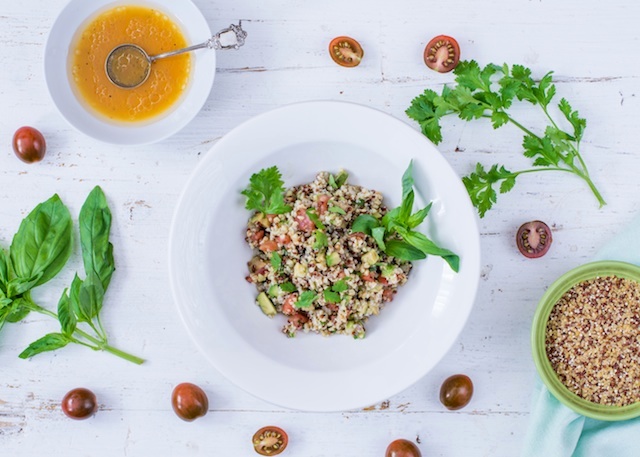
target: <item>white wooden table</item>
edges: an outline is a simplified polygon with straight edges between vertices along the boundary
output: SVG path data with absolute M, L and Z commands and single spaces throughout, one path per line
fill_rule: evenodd
M 518 456 L 526 430 L 535 371 L 530 354 L 529 333 L 534 307 L 547 286 L 563 272 L 589 260 L 608 239 L 624 228 L 640 207 L 638 195 L 640 96 L 636 95 L 640 81 L 640 3 L 635 1 L 519 0 L 425 2 L 417 0 L 376 1 L 196 0 L 214 31 L 240 19 L 249 35 L 246 46 L 237 52 L 219 53 L 217 80 L 201 114 L 181 132 L 157 145 L 127 148 L 101 144 L 75 131 L 58 115 L 47 94 L 41 65 L 47 33 L 66 0 L 0 1 L 0 246 L 7 248 L 22 218 L 39 202 L 58 192 L 75 218 L 88 191 L 96 184 L 104 188 L 114 215 L 112 234 L 117 268 L 102 316 L 113 345 L 148 359 L 143 366 L 135 366 L 109 355 L 72 346 L 25 361 L 16 357 L 32 340 L 58 328 L 53 320 L 32 313 L 23 323 L 5 326 L 0 336 L 0 456 L 152 456 L 255 455 L 249 440 L 262 425 L 277 424 L 289 432 L 290 446 L 284 455 L 312 457 L 331 456 L 382 456 L 389 441 L 402 437 L 418 442 L 424 456 Z M 433 371 L 407 390 L 365 410 L 322 414 L 295 412 L 272 406 L 236 388 L 211 367 L 196 350 L 177 315 L 168 284 L 167 245 L 172 214 L 181 189 L 198 162 L 218 139 L 238 124 L 258 114 L 287 103 L 319 99 L 355 101 L 387 112 L 418 128 L 404 113 L 412 98 L 427 88 L 439 89 L 454 77 L 429 71 L 422 62 L 422 51 L 429 38 L 444 32 L 459 40 L 464 59 L 476 59 L 481 63 L 521 63 L 531 67 L 536 78 L 553 69 L 559 96 L 564 96 L 589 120 L 582 151 L 595 182 L 609 204 L 601 210 L 583 182 L 564 173 L 522 176 L 513 192 L 500 196 L 497 205 L 480 222 L 482 253 L 481 281 L 474 309 L 459 341 Z M 465 123 L 452 118 L 444 123 L 444 142 L 437 147 L 462 177 L 478 162 L 524 166 L 518 131 L 507 128 L 494 132 L 488 123 Z M 209 415 L 193 423 L 181 422 L 171 410 L 170 395 L 174 385 L 187 380 L 203 386 L 210 398 Z M 514 233 L 521 223 L 534 219 L 544 220 L 555 230 L 552 250 L 539 260 L 524 259 L 514 247 Z M 48 139 L 48 155 L 40 164 L 26 165 L 16 159 L 11 148 L 12 133 L 23 124 L 38 127 Z M 473 377 L 476 391 L 471 404 L 459 412 L 448 412 L 437 400 L 441 380 L 458 371 Z M 83 422 L 70 421 L 60 411 L 59 402 L 69 388 L 85 386 L 96 392 L 101 407 L 95 417 Z M 330 38 L 345 34 L 358 39 L 365 49 L 365 61 L 356 69 L 344 69 L 331 62 L 326 49 Z M 80 263 L 78 246 L 69 265 L 51 284 L 34 294 L 39 302 L 52 309 Z M 522 109 L 519 115 L 537 126 L 544 120 L 531 109 Z

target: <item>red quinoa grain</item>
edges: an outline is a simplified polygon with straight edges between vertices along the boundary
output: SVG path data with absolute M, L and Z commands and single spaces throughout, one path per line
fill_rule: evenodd
M 640 401 L 640 284 L 635 281 L 615 276 L 596 277 L 579 283 L 566 292 L 554 306 L 547 322 L 545 343 L 547 356 L 560 380 L 567 388 L 585 400 L 604 405 L 624 406 Z

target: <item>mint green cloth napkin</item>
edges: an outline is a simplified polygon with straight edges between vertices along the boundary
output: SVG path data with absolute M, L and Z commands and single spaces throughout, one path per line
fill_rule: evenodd
M 640 457 L 640 418 L 625 421 L 611 422 L 590 419 L 576 413 L 559 402 L 548 390 L 539 379 L 537 379 L 533 397 L 533 401 L 529 427 L 521 457 Z M 616 236 L 598 252 L 593 260 L 617 260 L 640 265 L 640 218 L 636 218 L 623 232 Z

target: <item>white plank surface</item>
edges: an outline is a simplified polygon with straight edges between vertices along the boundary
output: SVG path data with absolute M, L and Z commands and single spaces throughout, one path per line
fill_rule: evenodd
M 367 0 L 308 2 L 284 0 L 195 1 L 215 31 L 241 18 L 249 36 L 243 50 L 218 54 L 218 73 L 213 91 L 199 116 L 179 134 L 156 145 L 128 148 L 100 144 L 75 131 L 58 115 L 47 94 L 41 63 L 48 31 L 65 0 L 0 1 L 0 225 L 0 245 L 7 247 L 21 220 L 33 206 L 57 191 L 76 217 L 87 192 L 98 183 L 105 191 L 114 214 L 113 239 L 117 267 L 102 317 L 113 344 L 149 360 L 139 368 L 109 355 L 73 346 L 23 362 L 16 355 L 33 340 L 57 327 L 51 319 L 31 314 L 23 323 L 6 326 L 0 335 L 0 456 L 66 455 L 71 456 L 227 455 L 252 456 L 250 437 L 259 427 L 272 422 L 288 430 L 292 442 L 284 455 L 316 457 L 341 456 L 382 456 L 389 441 L 401 437 L 417 440 L 424 456 L 518 456 L 527 426 L 534 370 L 530 355 L 529 330 L 536 303 L 548 285 L 563 272 L 589 260 L 598 248 L 635 216 L 640 204 L 637 191 L 640 97 L 636 94 L 640 77 L 640 33 L 635 20 L 640 16 L 640 3 L 635 1 L 521 0 L 423 2 L 419 0 Z M 241 391 L 218 374 L 196 350 L 179 320 L 168 287 L 167 244 L 172 213 L 180 191 L 199 160 L 220 137 L 247 118 L 287 103 L 319 99 L 348 100 L 381 109 L 415 126 L 403 113 L 412 98 L 427 88 L 438 89 L 453 78 L 429 71 L 422 62 L 422 51 L 429 38 L 442 32 L 458 37 L 465 58 L 487 63 L 522 63 L 531 67 L 536 77 L 554 69 L 559 96 L 566 96 L 589 122 L 582 150 L 593 177 L 609 205 L 600 209 L 582 181 L 563 174 L 524 175 L 511 193 L 499 197 L 498 205 L 481 220 L 482 276 L 475 307 L 463 334 L 443 361 L 413 387 L 370 409 L 328 414 L 294 412 L 275 407 Z M 520 153 L 521 134 L 507 128 L 495 132 L 485 123 L 466 124 L 451 118 L 444 123 L 444 141 L 438 147 L 459 175 L 467 174 L 477 162 L 506 164 L 516 168 L 525 162 Z M 170 392 L 181 381 L 197 382 L 210 395 L 210 414 L 194 423 L 182 423 L 171 411 Z M 546 257 L 530 261 L 519 255 L 512 240 L 519 224 L 540 218 L 554 227 L 554 246 Z M 17 161 L 11 149 L 12 132 L 23 124 L 37 126 L 48 139 L 48 155 L 42 163 L 29 166 Z M 458 412 L 447 412 L 438 401 L 439 384 L 447 375 L 462 371 L 474 379 L 476 392 L 471 405 Z M 65 392 L 76 386 L 90 387 L 99 396 L 100 410 L 94 418 L 83 422 L 70 421 L 60 412 L 59 403 Z M 331 37 L 344 34 L 357 38 L 365 49 L 365 61 L 356 69 L 343 69 L 332 63 L 325 50 Z M 79 265 L 77 248 L 70 267 L 35 296 L 40 303 L 51 308 Z M 543 120 L 529 109 L 518 114 L 533 126 Z

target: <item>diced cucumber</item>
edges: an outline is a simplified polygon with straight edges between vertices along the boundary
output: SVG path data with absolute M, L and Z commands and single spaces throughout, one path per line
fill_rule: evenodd
M 266 293 L 262 292 L 258 295 L 256 300 L 262 311 L 266 316 L 272 317 L 276 315 L 277 313 L 276 309 Z
M 328 267 L 330 267 L 336 265 L 341 261 L 339 253 L 334 251 L 335 252 L 333 252 L 326 256 L 326 263 Z
M 374 250 L 370 250 L 362 256 L 362 261 L 367 264 L 369 265 L 373 265 L 378 262 L 379 258 L 379 257 L 378 253 Z

